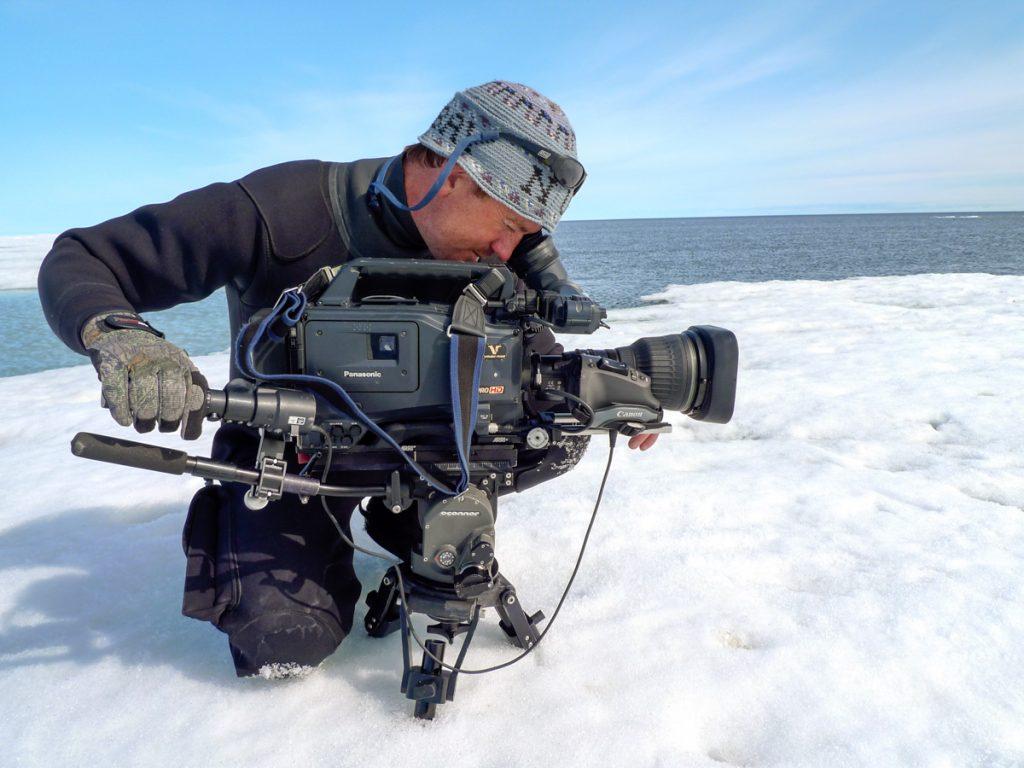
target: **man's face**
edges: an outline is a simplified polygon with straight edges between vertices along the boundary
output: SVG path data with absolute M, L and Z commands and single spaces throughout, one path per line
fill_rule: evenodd
M 456 167 L 436 197 L 421 210 L 412 214 L 419 231 L 432 255 L 437 259 L 469 262 L 495 260 L 504 263 L 508 260 L 524 235 L 538 232 L 540 227 L 482 192 L 473 180 L 461 168 Z

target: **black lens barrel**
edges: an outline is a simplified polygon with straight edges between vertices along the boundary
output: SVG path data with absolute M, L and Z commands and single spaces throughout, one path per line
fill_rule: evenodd
M 694 340 L 686 333 L 657 337 L 646 337 L 639 339 L 627 347 L 615 348 L 620 360 L 651 377 L 652 392 L 665 409 L 685 412 L 692 406 L 697 395 L 700 369 L 699 352 Z
M 650 376 L 652 393 L 665 409 L 680 411 L 695 419 L 723 424 L 730 420 L 734 408 L 738 361 L 738 347 L 735 335 L 730 331 L 714 326 L 692 326 L 683 333 L 656 337 L 643 337 L 630 345 L 609 350 L 594 350 L 594 353 L 614 358 Z

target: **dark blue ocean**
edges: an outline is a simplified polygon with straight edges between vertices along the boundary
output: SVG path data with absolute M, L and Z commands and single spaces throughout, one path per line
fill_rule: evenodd
M 668 285 L 723 281 L 836 280 L 850 277 L 942 273 L 977 272 L 996 274 L 1024 274 L 1024 212 L 1000 213 L 830 215 L 563 222 L 554 236 L 570 273 L 598 301 L 608 308 L 638 306 L 646 295 L 659 292 Z M 45 322 L 34 290 L 0 290 L 0 377 L 86 363 L 86 359 L 69 351 L 53 336 Z M 228 349 L 229 339 L 225 296 L 221 291 L 203 301 L 147 315 L 169 338 L 196 356 Z

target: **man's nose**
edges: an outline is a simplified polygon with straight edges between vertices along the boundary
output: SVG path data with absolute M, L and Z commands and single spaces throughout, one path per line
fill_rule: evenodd
M 510 232 L 499 237 L 490 244 L 490 249 L 503 263 L 508 261 L 522 237 L 520 234 Z

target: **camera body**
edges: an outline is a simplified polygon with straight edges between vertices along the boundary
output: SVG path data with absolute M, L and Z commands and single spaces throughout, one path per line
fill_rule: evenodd
M 364 260 L 344 265 L 325 291 L 307 307 L 305 318 L 296 327 L 291 359 L 294 372 L 316 374 L 340 383 L 358 402 L 365 413 L 376 420 L 451 420 L 451 398 L 448 333 L 453 305 L 467 283 L 488 274 L 492 267 L 414 260 Z M 511 317 L 497 306 L 485 314 L 485 348 L 480 375 L 478 423 L 514 424 L 523 418 L 521 391 L 524 379 L 524 330 L 522 317 Z M 502 304 L 516 294 L 513 274 L 502 269 L 504 282 L 492 301 Z
M 473 450 L 488 473 L 515 465 L 517 456 L 487 450 L 508 447 L 516 451 L 540 451 L 566 433 L 665 431 L 663 407 L 682 411 L 694 418 L 722 423 L 732 416 L 738 351 L 733 333 L 711 326 L 694 326 L 680 334 L 642 339 L 625 348 L 553 352 L 551 332 L 590 334 L 602 325 L 607 312 L 584 295 L 527 289 L 510 269 L 488 265 L 427 260 L 361 259 L 316 272 L 300 289 L 306 299 L 300 316 L 270 325 L 265 334 L 273 343 L 254 344 L 254 367 L 261 372 L 326 380 L 342 387 L 365 416 L 394 433 L 397 440 L 412 450 L 427 451 L 451 443 L 455 378 L 451 359 L 452 331 L 462 324 L 456 309 L 468 294 L 477 298 L 476 333 L 484 337 L 472 415 Z M 324 431 L 291 429 L 302 453 L 323 449 L 326 432 L 343 468 L 345 453 L 366 453 L 380 447 L 364 422 L 329 397 L 317 403 L 316 422 Z M 271 309 L 255 314 L 246 331 L 251 335 Z
M 544 387 L 575 387 L 567 378 L 579 379 L 580 366 L 566 366 L 558 355 L 550 356 L 541 370 L 536 353 L 551 351 L 534 340 L 550 339 L 544 327 L 563 333 L 591 333 L 599 327 L 607 313 L 587 297 L 526 289 L 509 269 L 487 265 L 418 260 L 362 259 L 319 272 L 302 288 L 309 300 L 298 322 L 273 333 L 280 343 L 260 346 L 255 356 L 256 369 L 266 372 L 321 377 L 342 385 L 366 415 L 381 424 L 425 434 L 430 423 L 449 431 L 453 418 L 450 350 L 453 308 L 468 284 L 489 277 L 489 292 L 482 305 L 484 344 L 476 392 L 477 404 L 473 428 L 475 447 L 500 444 L 539 449 L 547 444 L 536 432 L 530 445 L 524 437 L 533 429 L 557 423 L 568 428 L 582 426 L 562 400 L 546 398 L 539 391 Z M 660 422 L 660 408 L 650 393 L 650 378 L 633 370 L 631 377 L 622 364 L 606 365 L 582 371 L 589 381 L 584 394 L 603 400 L 647 405 L 650 423 Z M 319 406 L 318 420 L 334 438 L 334 449 L 359 451 L 366 430 L 348 414 Z M 321 447 L 317 436 L 306 431 L 300 443 L 304 451 Z M 265 312 L 255 315 L 249 328 L 256 326 Z

